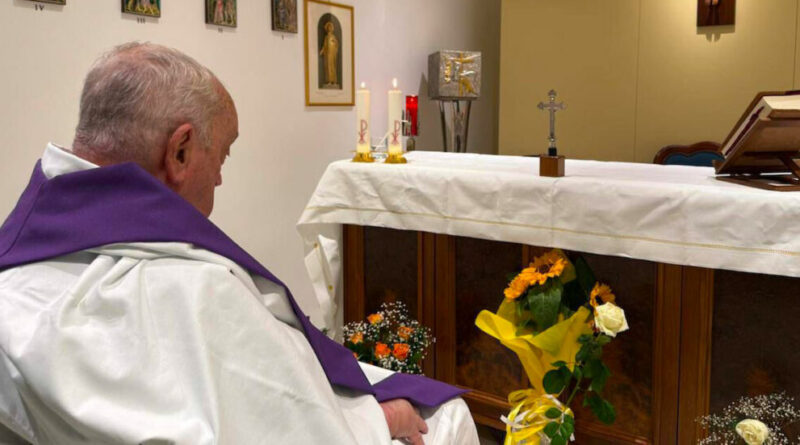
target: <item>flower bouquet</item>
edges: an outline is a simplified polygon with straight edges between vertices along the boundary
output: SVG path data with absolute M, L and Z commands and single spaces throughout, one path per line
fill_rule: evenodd
M 422 326 L 419 322 L 408 317 L 406 306 L 402 302 L 382 303 L 381 310 L 368 316 L 366 322 L 353 322 L 346 325 L 343 330 L 345 340 L 344 345 L 353 352 L 354 356 L 360 361 L 378 366 L 387 369 L 412 374 L 422 374 L 420 363 L 425 356 L 427 349 L 435 340 L 432 335 L 429 328 Z
M 602 361 L 602 350 L 618 333 L 629 329 L 624 312 L 615 302 L 615 296 L 609 287 L 596 281 L 593 272 L 580 256 L 572 262 L 561 250 L 553 250 L 537 258 L 526 268 L 510 279 L 504 299 L 496 313 L 484 310 L 477 317 L 476 324 L 481 330 L 494 337 L 517 354 L 533 388 L 512 392 L 508 398 L 513 410 L 503 419 L 507 426 L 506 444 L 543 444 L 563 445 L 572 440 L 575 427 L 574 415 L 570 407 L 577 394 L 584 393 L 583 402 L 603 423 L 614 423 L 616 415 L 613 406 L 601 395 L 611 371 Z
M 786 426 L 800 421 L 800 411 L 794 405 L 794 399 L 782 393 L 749 397 L 743 397 L 725 408 L 721 414 L 714 414 L 703 417 L 697 420 L 709 435 L 698 443 L 702 445 L 723 444 L 772 445 L 800 443 L 798 436 L 791 440 L 783 430 Z

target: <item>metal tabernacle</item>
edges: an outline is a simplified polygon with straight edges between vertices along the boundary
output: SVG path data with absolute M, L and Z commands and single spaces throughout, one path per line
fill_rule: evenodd
M 429 98 L 439 101 L 439 106 L 443 133 L 444 151 L 461 152 L 466 152 L 470 117 L 472 101 L 479 99 L 481 84 L 481 53 L 469 51 L 440 51 L 429 56 Z

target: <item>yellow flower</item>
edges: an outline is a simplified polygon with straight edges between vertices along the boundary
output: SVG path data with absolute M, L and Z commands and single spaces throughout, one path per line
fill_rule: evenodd
M 598 303 L 597 298 L 599 297 L 603 303 L 615 303 L 615 296 L 612 292 L 610 287 L 604 284 L 598 282 L 595 285 L 590 294 L 589 303 L 594 308 L 598 308 Z
M 526 291 L 530 284 L 530 282 L 521 274 L 514 278 L 504 292 L 505 297 L 510 300 L 516 299 Z
M 383 315 L 379 313 L 370 314 L 367 318 L 370 324 L 375 324 L 380 323 L 383 319 Z
M 399 337 L 404 340 L 407 340 L 411 335 L 414 331 L 414 329 L 410 327 L 406 326 L 400 326 L 397 332 Z
M 354 344 L 358 344 L 362 342 L 363 340 L 363 333 L 361 332 L 356 332 L 349 337 L 349 341 Z
M 512 300 L 519 298 L 525 292 L 529 286 L 537 284 L 542 285 L 550 278 L 560 276 L 567 265 L 566 259 L 555 250 L 553 250 L 535 259 L 528 268 L 523 269 L 511 282 L 505 290 L 504 294 L 507 299 Z
M 553 250 L 539 257 L 535 258 L 529 269 L 533 269 L 535 275 L 532 274 L 532 284 L 536 283 L 540 285 L 544 284 L 549 278 L 557 277 L 562 274 L 567 264 L 566 259 L 555 250 Z

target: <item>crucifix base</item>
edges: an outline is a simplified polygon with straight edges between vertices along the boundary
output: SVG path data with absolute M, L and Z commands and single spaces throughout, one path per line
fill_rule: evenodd
M 545 177 L 561 177 L 565 176 L 565 157 L 560 155 L 557 156 L 541 155 L 539 156 L 540 170 L 539 175 Z

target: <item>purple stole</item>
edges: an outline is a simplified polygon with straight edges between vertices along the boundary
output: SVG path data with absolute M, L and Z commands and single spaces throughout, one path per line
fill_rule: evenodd
M 0 271 L 24 264 L 48 260 L 60 256 L 109 244 L 143 242 L 185 242 L 228 258 L 253 274 L 259 275 L 282 286 L 310 344 L 314 351 L 330 383 L 375 396 L 378 401 L 405 398 L 420 406 L 436 406 L 466 391 L 422 376 L 398 373 L 374 385 L 370 384 L 350 351 L 329 338 L 314 326 L 300 308 L 287 287 L 190 204 L 137 165 L 130 163 L 70 173 L 47 179 L 38 162 L 29 183 L 14 209 L 0 229 Z

